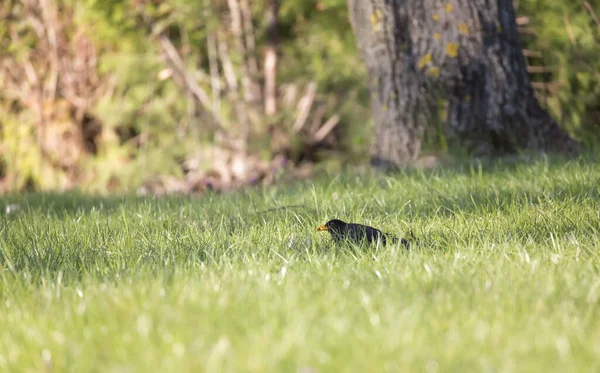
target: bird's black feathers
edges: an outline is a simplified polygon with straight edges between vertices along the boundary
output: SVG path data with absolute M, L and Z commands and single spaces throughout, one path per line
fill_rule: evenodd
M 353 223 L 347 223 L 338 219 L 332 219 L 325 224 L 318 227 L 317 231 L 328 231 L 331 235 L 334 241 L 339 242 L 346 240 L 348 240 L 359 243 L 365 241 L 371 243 L 379 241 L 384 245 L 388 243 L 394 244 L 400 242 L 406 247 L 408 247 L 410 242 L 409 240 L 402 238 L 395 237 L 395 236 L 381 231 L 373 227 L 365 225 Z

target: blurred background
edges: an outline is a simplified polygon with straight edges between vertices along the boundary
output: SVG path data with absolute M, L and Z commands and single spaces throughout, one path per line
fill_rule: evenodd
M 316 168 L 342 164 L 362 164 L 368 157 L 372 123 L 365 68 L 358 54 L 349 22 L 346 0 L 168 0 L 3 0 L 0 4 L 0 193 L 40 190 L 79 190 L 92 193 L 135 192 L 139 194 L 200 193 L 206 190 L 225 190 L 250 185 L 261 185 L 310 176 Z M 575 139 L 589 145 L 595 143 L 600 131 L 600 0 L 515 0 L 518 24 L 530 75 L 538 100 Z M 447 153 L 442 129 L 434 141 L 424 144 L 427 151 Z

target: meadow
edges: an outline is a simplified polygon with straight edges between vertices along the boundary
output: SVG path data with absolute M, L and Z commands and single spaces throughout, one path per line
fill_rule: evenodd
M 39 194 L 3 196 L 0 207 L 0 371 L 33 372 L 353 372 L 593 372 L 600 371 L 600 166 L 591 158 L 568 160 L 543 157 L 520 162 L 469 163 L 435 170 L 405 171 L 386 175 L 352 170 L 300 182 L 230 194 L 159 198 Z M 329 234 L 316 232 L 316 227 L 334 217 L 367 224 L 405 236 L 411 229 L 420 241 L 409 253 L 397 246 L 334 245 Z

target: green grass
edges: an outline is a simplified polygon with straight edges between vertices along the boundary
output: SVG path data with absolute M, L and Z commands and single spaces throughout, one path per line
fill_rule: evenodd
M 21 212 L 0 215 L 0 371 L 197 372 L 229 371 L 310 372 L 446 372 L 450 371 L 523 372 L 592 372 L 600 370 L 600 258 L 597 247 L 600 236 L 600 166 L 589 160 L 568 161 L 541 159 L 522 164 L 453 167 L 445 170 L 405 172 L 388 176 L 351 172 L 307 182 L 232 195 L 157 199 L 40 195 L 5 197 L 1 205 L 20 204 Z M 389 232 L 406 233 L 411 228 L 422 242 L 408 254 L 398 247 L 364 248 L 331 245 L 328 233 L 317 234 L 315 227 L 333 217 L 374 225 Z M 304 206 L 268 210 L 291 205 Z

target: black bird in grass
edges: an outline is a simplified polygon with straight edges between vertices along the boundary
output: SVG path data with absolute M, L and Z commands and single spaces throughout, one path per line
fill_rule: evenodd
M 332 219 L 325 224 L 318 227 L 316 231 L 328 231 L 331 235 L 334 241 L 339 242 L 346 240 L 352 241 L 356 243 L 360 243 L 366 240 L 368 243 L 377 242 L 379 239 L 384 246 L 389 242 L 394 243 L 400 242 L 407 248 L 408 248 L 410 241 L 403 238 L 398 238 L 390 234 L 381 231 L 373 227 L 354 223 L 347 223 L 338 219 Z

